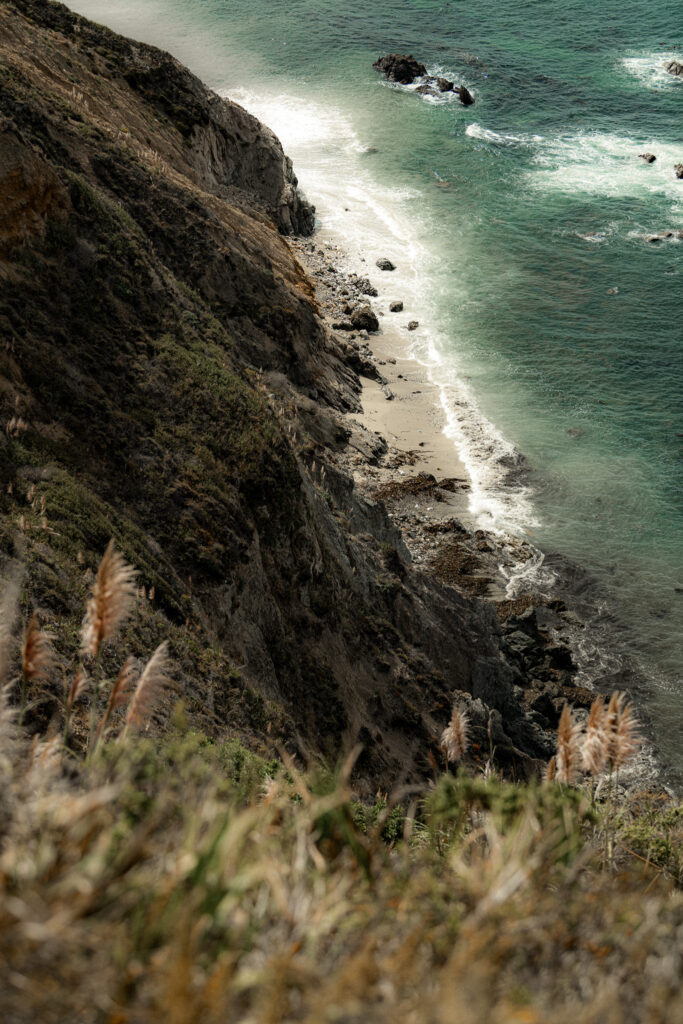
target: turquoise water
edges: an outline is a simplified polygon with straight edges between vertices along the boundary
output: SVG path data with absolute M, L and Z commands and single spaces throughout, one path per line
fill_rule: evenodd
M 301 0 L 289 3 L 222 0 L 75 0 L 70 6 L 121 31 L 169 49 L 212 86 L 253 110 L 280 135 L 325 231 L 345 242 L 354 269 L 387 254 L 399 265 L 390 285 L 421 325 L 414 348 L 440 384 L 450 432 L 473 476 L 472 514 L 481 525 L 526 534 L 544 553 L 558 552 L 590 574 L 563 572 L 594 619 L 584 667 L 589 679 L 617 661 L 601 662 L 596 650 L 637 659 L 655 688 L 649 704 L 664 756 L 683 764 L 681 663 L 683 648 L 683 500 L 683 241 L 646 242 L 645 235 L 683 228 L 683 182 L 674 178 L 673 163 L 683 162 L 683 84 L 662 70 L 664 59 L 683 55 L 683 11 L 679 0 L 554 0 L 453 2 Z M 412 52 L 429 67 L 467 85 L 476 97 L 474 107 L 422 98 L 409 89 L 388 86 L 371 69 L 375 57 L 393 51 Z M 547 557 L 534 571 L 544 586 L 561 562 Z M 646 149 L 658 155 L 652 166 L 637 158 Z

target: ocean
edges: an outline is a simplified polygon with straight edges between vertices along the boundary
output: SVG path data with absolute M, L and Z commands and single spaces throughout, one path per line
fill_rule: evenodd
M 320 229 L 347 248 L 352 269 L 372 270 L 379 255 L 398 264 L 390 286 L 420 327 L 411 338 L 415 356 L 431 368 L 447 418 L 447 430 L 472 475 L 471 517 L 483 528 L 523 535 L 537 547 L 540 556 L 508 582 L 511 594 L 532 584 L 567 597 L 587 622 L 577 633 L 583 682 L 632 686 L 645 704 L 664 763 L 683 769 L 683 239 L 648 240 L 652 235 L 683 230 L 683 181 L 675 178 L 674 164 L 683 162 L 683 83 L 663 70 L 666 59 L 683 58 L 683 11 L 679 0 L 529 0 L 525 4 L 508 0 L 374 0 L 269 2 L 224 0 L 71 0 L 70 7 L 118 31 L 168 49 L 213 88 L 249 108 L 276 132 L 293 161 L 304 193 L 317 206 Z M 390 85 L 371 66 L 376 57 L 391 52 L 413 53 L 429 70 L 468 86 L 476 103 L 466 108 L 452 97 L 421 97 L 413 88 Z M 645 151 L 657 155 L 652 165 L 638 158 Z

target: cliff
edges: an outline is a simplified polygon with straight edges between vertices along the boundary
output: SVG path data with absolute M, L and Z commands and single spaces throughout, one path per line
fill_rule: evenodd
M 319 315 L 312 286 L 283 236 L 313 231 L 313 216 L 277 139 L 238 105 L 218 98 L 166 53 L 122 38 L 46 0 L 1 0 L 0 5 L 0 400 L 0 572 L 21 579 L 23 613 L 35 610 L 52 634 L 65 671 L 77 657 L 77 635 L 92 574 L 110 537 L 139 572 L 145 595 L 120 648 L 140 656 L 167 637 L 174 657 L 176 689 L 191 722 L 210 736 L 236 735 L 262 754 L 281 744 L 303 759 L 335 760 L 357 741 L 364 747 L 356 769 L 357 786 L 368 793 L 427 775 L 456 692 L 468 700 L 476 744 L 486 752 L 493 741 L 500 766 L 529 775 L 552 748 L 548 736 L 520 702 L 524 673 L 505 645 L 495 607 L 413 568 L 404 544 L 381 504 L 362 499 L 333 459 L 350 437 L 343 413 L 358 408 L 359 381 L 348 355 Z M 32 730 L 46 730 L 58 713 L 57 689 L 53 703 L 43 701 L 28 721 Z M 172 702 L 157 717 L 161 728 Z

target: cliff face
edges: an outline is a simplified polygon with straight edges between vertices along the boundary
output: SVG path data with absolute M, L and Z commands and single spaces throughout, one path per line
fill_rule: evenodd
M 73 664 L 85 593 L 99 557 L 112 536 L 155 597 L 143 601 L 121 648 L 139 655 L 169 637 L 176 665 L 176 682 L 190 719 L 211 734 L 237 733 L 264 752 L 276 740 L 305 755 L 334 759 L 357 739 L 364 745 L 357 778 L 371 790 L 426 773 L 455 690 L 471 693 L 475 735 L 484 746 L 489 707 L 499 710 L 496 742 L 501 760 L 526 770 L 548 745 L 540 730 L 523 714 L 513 693 L 518 674 L 503 659 L 496 610 L 410 569 L 402 542 L 381 508 L 356 497 L 350 480 L 325 460 L 349 435 L 339 412 L 358 407 L 359 381 L 317 313 L 311 285 L 281 235 L 312 230 L 313 210 L 298 193 L 291 167 L 274 135 L 238 106 L 219 99 L 167 54 L 121 38 L 45 0 L 0 0 L 0 394 L 0 545 L 3 575 L 20 573 L 25 611 L 34 607 L 54 633 L 63 665 Z M 48 725 L 50 709 L 36 714 L 35 729 Z

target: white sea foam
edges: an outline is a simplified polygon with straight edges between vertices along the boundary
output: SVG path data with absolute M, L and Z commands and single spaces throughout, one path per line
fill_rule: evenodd
M 628 73 L 637 79 L 644 86 L 651 89 L 665 89 L 677 86 L 683 88 L 683 81 L 669 73 L 666 69 L 666 64 L 674 60 L 683 60 L 682 54 L 664 53 L 657 51 L 644 54 L 623 58 L 621 63 Z
M 546 140 L 538 146 L 534 156 L 535 167 L 530 175 L 530 183 L 537 188 L 568 193 L 580 193 L 612 197 L 668 197 L 677 208 L 683 198 L 683 191 L 673 169 L 681 157 L 680 145 L 649 138 L 633 138 L 609 133 L 577 132 Z M 657 158 L 651 165 L 639 159 L 639 153 L 652 152 Z
M 430 380 L 437 386 L 446 420 L 445 433 L 451 439 L 471 478 L 470 513 L 479 527 L 500 532 L 524 533 L 536 524 L 530 493 L 524 486 L 503 481 L 520 456 L 480 410 L 458 364 L 452 339 L 433 326 L 439 322 L 439 298 L 432 280 L 439 263 L 420 191 L 383 185 L 349 116 L 333 107 L 287 94 L 269 95 L 233 91 L 230 96 L 257 116 L 278 135 L 287 153 L 292 157 L 303 192 L 316 204 L 323 237 L 338 244 L 348 253 L 344 270 L 367 273 L 379 256 L 388 256 L 397 267 L 391 274 L 372 273 L 373 284 L 378 288 L 380 305 L 399 294 L 421 327 L 411 335 L 411 355 L 426 367 Z
M 538 135 L 524 134 L 502 134 L 486 128 L 476 122 L 467 126 L 465 133 L 467 136 L 491 143 L 501 145 L 532 145 L 540 143 L 544 141 L 543 137 Z

